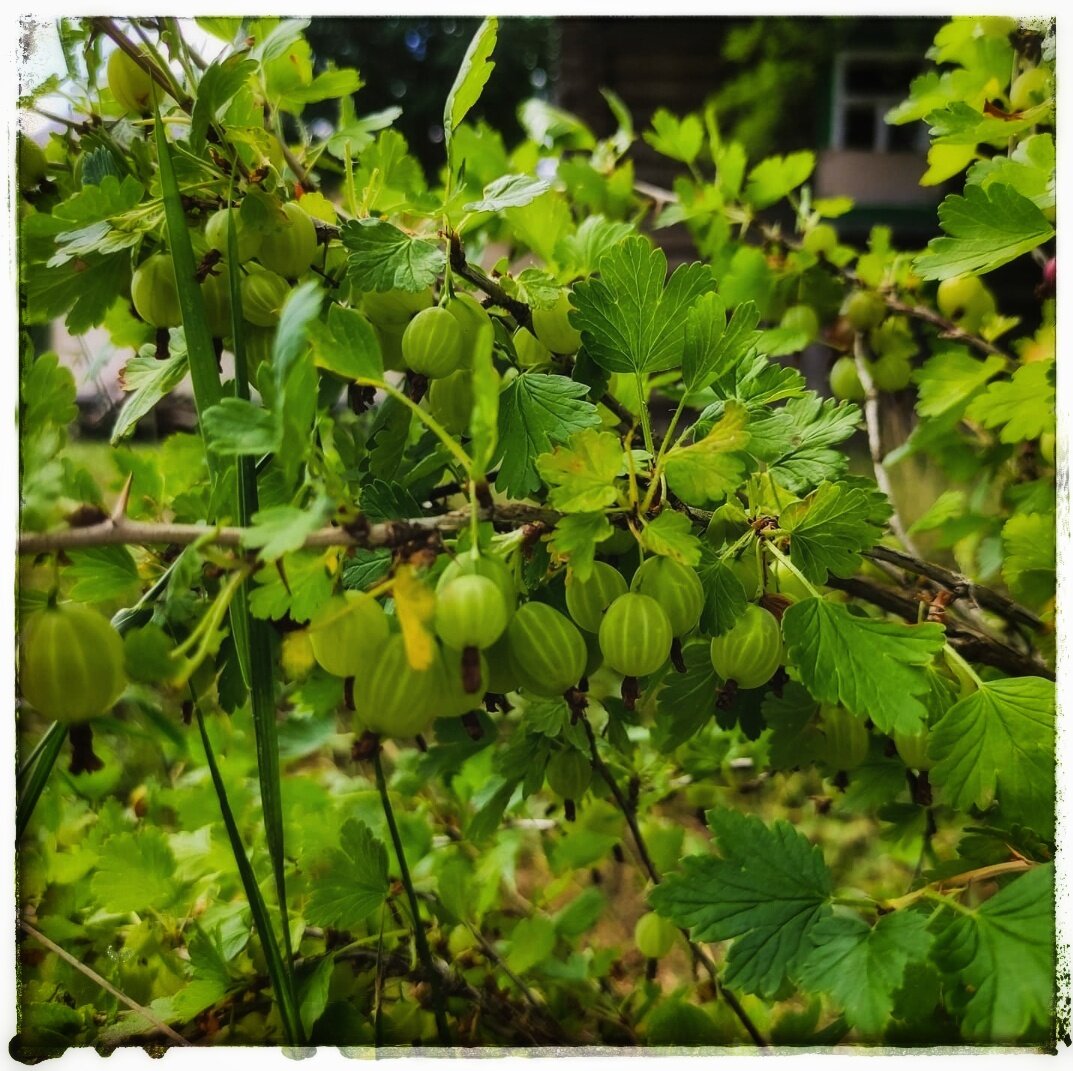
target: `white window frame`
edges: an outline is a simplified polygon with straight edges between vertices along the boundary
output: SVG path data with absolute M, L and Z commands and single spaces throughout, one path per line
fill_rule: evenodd
M 860 150 L 881 153 L 890 152 L 890 126 L 883 120 L 886 113 L 904 99 L 909 87 L 905 86 L 905 92 L 888 96 L 873 94 L 848 93 L 845 88 L 846 67 L 852 62 L 868 61 L 887 62 L 917 59 L 913 53 L 876 50 L 847 50 L 836 54 L 834 61 L 834 80 L 831 98 L 831 149 L 846 150 L 846 113 L 849 107 L 864 105 L 872 107 L 874 122 L 873 143 L 870 150 Z M 914 146 L 915 151 L 926 151 L 927 143 L 926 128 L 921 123 L 917 130 Z

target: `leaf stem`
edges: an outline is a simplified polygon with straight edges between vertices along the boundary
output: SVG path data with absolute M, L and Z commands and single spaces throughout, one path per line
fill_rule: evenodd
M 417 897 L 406 860 L 404 850 L 392 808 L 383 771 L 379 746 L 373 758 L 377 787 L 399 867 L 401 879 L 406 892 L 413 924 L 413 932 L 418 955 L 421 961 L 431 987 L 437 1032 L 441 1044 L 445 1046 L 452 1045 L 446 1014 L 444 997 L 440 976 L 434 965 L 421 919 Z
M 791 561 L 790 558 L 777 548 L 774 543 L 770 541 L 766 543 L 766 548 L 775 556 L 777 560 L 792 572 L 805 586 L 810 592 L 812 596 L 818 597 L 822 597 L 819 591 Z
M 401 391 L 385 381 L 373 378 L 360 377 L 353 381 L 359 385 L 381 390 L 405 405 L 430 429 L 463 467 L 469 478 L 473 478 L 473 461 L 456 440 L 427 411 L 423 409 Z
M 637 368 L 635 374 L 643 433 L 647 452 L 654 457 L 655 453 L 654 442 L 651 427 L 651 421 L 647 401 L 646 391 L 641 371 Z

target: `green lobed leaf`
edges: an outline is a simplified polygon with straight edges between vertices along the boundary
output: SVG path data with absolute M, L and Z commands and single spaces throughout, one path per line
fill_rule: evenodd
M 1005 817 L 1027 825 L 1045 836 L 1053 831 L 1055 786 L 1055 684 L 1037 676 L 981 681 L 976 691 L 952 706 L 932 730 L 928 752 L 935 761 L 930 777 L 948 803 L 964 811 L 975 806 L 986 810 L 997 797 Z
M 699 154 L 703 145 L 704 129 L 698 116 L 691 114 L 679 119 L 664 108 L 659 108 L 653 115 L 651 120 L 653 131 L 644 133 L 644 139 L 660 154 L 690 165 Z
M 134 833 L 119 833 L 108 839 L 100 850 L 96 870 L 90 882 L 92 893 L 97 902 L 110 911 L 121 913 L 153 909 L 162 910 L 171 905 L 179 890 L 175 858 L 163 831 L 151 826 Z
M 824 703 L 841 704 L 859 717 L 870 718 L 882 732 L 916 732 L 926 720 L 926 709 L 920 698 L 930 687 L 923 669 L 945 644 L 942 625 L 927 623 L 909 626 L 899 622 L 855 616 L 844 606 L 809 597 L 789 607 L 782 618 L 782 630 L 789 660 L 798 670 L 803 682 L 814 697 Z
M 366 291 L 385 291 L 395 289 L 418 292 L 434 284 L 446 265 L 446 256 L 441 245 L 408 234 L 384 220 L 375 217 L 344 222 L 341 232 L 342 243 L 348 251 L 348 278 L 356 288 Z
M 64 571 L 65 578 L 75 582 L 69 593 L 71 598 L 79 602 L 105 602 L 126 596 L 139 584 L 138 570 L 132 554 L 126 546 L 107 546 L 73 550 L 66 553 L 71 563 Z
M 199 154 L 205 151 L 207 133 L 210 125 L 221 117 L 221 113 L 228 104 L 258 70 L 258 65 L 253 61 L 236 54 L 210 64 L 201 75 L 191 115 L 189 140 L 191 151 Z
M 120 384 L 128 394 L 114 422 L 110 439 L 111 444 L 115 445 L 132 433 L 139 420 L 146 415 L 181 382 L 188 372 L 188 361 L 184 346 L 177 348 L 175 344 L 177 332 L 173 332 L 173 344 L 170 349 L 170 356 L 164 360 L 159 360 L 150 353 L 133 358 L 125 365 L 120 373 Z
M 570 319 L 581 332 L 586 349 L 596 363 L 612 372 L 655 372 L 680 364 L 685 343 L 687 312 L 699 296 L 713 289 L 714 281 L 710 268 L 697 262 L 679 266 L 667 281 L 667 255 L 641 237 L 629 237 L 604 255 L 599 264 L 600 277 L 576 283 L 572 294 L 575 310 Z
M 526 205 L 551 188 L 547 181 L 526 175 L 502 175 L 484 188 L 482 199 L 463 205 L 466 212 L 499 212 L 511 207 L 520 207 Z
M 744 194 L 745 200 L 758 209 L 767 207 L 782 199 L 808 179 L 815 167 L 815 157 L 812 152 L 802 151 L 783 156 L 775 155 L 760 162 L 750 171 Z
M 1000 428 L 999 437 L 1002 442 L 1011 444 L 1038 438 L 1043 432 L 1053 432 L 1055 425 L 1055 365 L 1053 361 L 1036 361 L 1019 367 L 1010 378 L 993 382 L 973 400 L 966 411 L 967 416 L 989 428 Z
M 795 681 L 790 681 L 783 687 L 781 696 L 769 690 L 764 697 L 761 708 L 762 717 L 769 731 L 768 742 L 770 764 L 774 770 L 793 770 L 813 764 L 825 754 L 826 741 L 816 722 L 819 704 L 802 685 Z
M 820 850 L 783 819 L 766 826 L 760 818 L 723 808 L 707 812 L 721 857 L 691 856 L 683 860 L 682 869 L 666 876 L 649 894 L 649 903 L 662 915 L 689 929 L 695 941 L 733 941 L 727 960 L 726 985 L 770 997 L 778 991 L 787 975 L 793 973 L 811 951 L 810 933 L 815 925 L 830 914 L 831 879 Z
M 591 577 L 598 544 L 610 538 L 615 532 L 603 512 L 578 512 L 563 516 L 556 524 L 549 545 L 550 550 L 557 556 L 567 562 L 578 579 L 583 581 Z
M 671 558 L 685 565 L 694 566 L 700 561 L 702 550 L 701 542 L 694 532 L 688 518 L 680 512 L 670 509 L 664 509 L 655 519 L 645 524 L 641 534 L 641 545 L 651 553 Z
M 944 279 L 969 273 L 985 274 L 1027 253 L 1054 237 L 1055 230 L 1038 207 L 1011 187 L 996 183 L 986 189 L 976 186 L 967 186 L 963 195 L 949 194 L 939 207 L 939 221 L 947 236 L 932 239 L 926 251 L 914 260 L 914 270 L 925 279 Z
M 825 584 L 829 572 L 842 577 L 852 576 L 859 568 L 862 561 L 860 552 L 876 543 L 883 533 L 882 528 L 874 522 L 872 501 L 864 490 L 837 483 L 824 482 L 804 499 L 789 504 L 781 513 L 779 519 L 781 527 L 790 533 L 790 554 L 792 563 L 814 584 Z
M 924 961 L 931 946 L 927 915 L 901 911 L 881 916 L 872 927 L 858 917 L 834 916 L 823 919 L 812 928 L 810 938 L 815 946 L 797 972 L 796 978 L 805 990 L 829 994 L 843 1009 L 848 1023 L 860 1032 L 863 1040 L 880 1040 L 891 1016 L 895 994 L 901 986 L 908 965 Z
M 339 837 L 340 848 L 327 852 L 306 907 L 306 917 L 313 925 L 328 926 L 341 930 L 349 930 L 375 912 L 385 903 L 389 887 L 387 849 L 365 822 L 350 817 L 342 826 Z
M 212 452 L 220 456 L 257 457 L 277 451 L 281 443 L 281 432 L 276 414 L 242 398 L 229 397 L 206 410 L 202 418 L 202 425 L 208 448 Z
M 514 378 L 499 395 L 499 472 L 496 478 L 497 488 L 516 499 L 528 497 L 541 486 L 536 464 L 539 455 L 545 453 L 555 444 L 565 442 L 574 431 L 599 425 L 600 419 L 595 406 L 584 398 L 589 388 L 562 375 L 523 374 Z
M 653 741 L 662 753 L 668 753 L 695 737 L 713 717 L 716 711 L 716 699 L 721 683 L 711 661 L 709 642 L 686 643 L 681 652 L 686 668 L 684 673 L 673 671 L 667 673 L 657 696 L 657 716 L 653 732 Z
M 737 365 L 754 350 L 760 338 L 760 333 L 756 329 L 759 319 L 759 312 L 753 302 L 747 302 L 734 308 L 728 324 L 726 320 L 726 306 L 719 294 L 709 293 L 701 296 L 689 311 L 687 318 L 682 366 L 684 389 L 688 392 L 702 389 Z
M 1004 555 L 1002 566 L 1002 576 L 1014 596 L 1035 605 L 1041 605 L 1054 598 L 1056 590 L 1056 517 L 1054 513 L 1016 513 L 1003 525 L 1002 536 Z
M 697 506 L 713 505 L 720 502 L 740 485 L 745 469 L 745 461 L 739 452 L 749 443 L 750 433 L 746 429 L 748 414 L 746 408 L 738 402 L 730 401 L 725 404 L 722 416 L 709 429 L 702 439 L 684 447 L 675 445 L 666 455 L 663 463 L 669 487 L 686 503 Z
M 1054 986 L 1056 962 L 1054 915 L 1054 867 L 1050 864 L 1034 867 L 978 906 L 944 917 L 946 924 L 936 932 L 935 955 L 939 963 L 967 995 L 961 1022 L 961 1033 L 970 1041 L 1006 1043 L 1020 1041 L 1033 1026 L 1048 1036 L 1054 1020 Z
M 243 537 L 243 545 L 259 549 L 258 557 L 264 561 L 272 561 L 301 548 L 306 538 L 329 518 L 333 507 L 329 498 L 322 496 L 313 503 L 304 507 L 276 506 L 261 509 L 251 517 L 252 524 Z
M 383 375 L 383 363 L 379 342 L 372 326 L 361 312 L 333 303 L 329 308 L 327 321 L 313 320 L 307 325 L 315 364 L 345 379 L 371 378 L 380 379 Z
M 704 589 L 704 604 L 699 625 L 703 632 L 712 636 L 722 635 L 732 627 L 745 611 L 748 601 L 744 587 L 737 573 L 708 547 L 704 546 L 701 559 L 695 567 Z

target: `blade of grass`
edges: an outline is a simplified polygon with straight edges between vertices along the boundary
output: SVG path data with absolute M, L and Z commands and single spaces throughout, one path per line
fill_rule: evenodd
M 240 663 L 250 694 L 255 731 L 262 804 L 266 833 L 273 868 L 288 965 L 293 961 L 284 869 L 284 843 L 278 743 L 270 641 L 267 623 L 252 617 L 249 608 L 248 582 L 244 581 L 231 608 L 231 620 Z M 235 363 L 234 389 L 237 397 L 249 401 L 248 373 L 238 263 L 238 246 L 233 214 L 228 216 L 228 253 L 227 261 L 231 311 L 232 346 Z M 253 457 L 241 457 L 237 466 L 237 522 L 245 528 L 258 508 L 257 476 Z
M 284 868 L 284 844 L 277 733 L 275 719 L 273 674 L 267 636 L 258 621 L 256 630 L 248 611 L 248 601 L 244 589 L 231 623 L 240 620 L 233 638 L 244 646 L 239 655 L 240 667 L 248 673 L 257 751 L 262 808 L 268 848 L 272 859 L 288 974 L 293 993 L 294 981 Z M 222 400 L 222 385 L 200 286 L 195 277 L 196 267 L 170 148 L 156 107 L 156 141 L 167 230 L 174 265 L 196 405 L 200 420 L 206 409 Z M 242 523 L 248 523 L 247 511 L 256 485 L 239 469 L 235 506 Z M 232 323 L 241 318 L 241 304 L 233 302 L 237 256 L 229 256 L 232 297 Z M 245 385 L 245 375 L 236 375 L 236 391 Z M 229 252 L 234 239 L 229 225 Z M 245 353 L 240 331 L 239 348 Z M 206 453 L 212 470 L 212 455 Z
M 67 735 L 67 726 L 56 721 L 46 732 L 23 768 L 19 773 L 16 812 L 16 840 L 20 841 L 48 780 Z
M 285 965 L 267 908 L 232 812 L 224 783 L 209 739 L 200 705 L 195 702 L 194 710 L 209 770 L 218 799 L 221 813 L 258 935 L 261 942 L 271 983 L 277 999 L 286 1040 L 289 1045 L 300 1045 L 304 1041 L 298 1003 L 293 985 L 293 975 Z

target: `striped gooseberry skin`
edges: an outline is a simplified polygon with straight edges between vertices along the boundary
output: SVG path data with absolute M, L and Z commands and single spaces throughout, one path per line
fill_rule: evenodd
M 488 555 L 473 556 L 470 552 L 453 558 L 444 569 L 437 582 L 437 594 L 457 577 L 465 575 L 477 575 L 485 577 L 493 581 L 499 589 L 508 611 L 508 617 L 512 615 L 517 604 L 517 588 L 510 570 L 499 558 Z
M 465 369 L 460 369 L 450 375 L 432 380 L 427 395 L 429 409 L 433 417 L 452 435 L 462 435 L 468 433 L 473 403 L 472 373 Z
M 238 260 L 241 264 L 259 254 L 263 240 L 263 232 L 254 229 L 243 222 L 239 207 L 218 209 L 208 220 L 205 227 L 205 237 L 210 247 L 227 256 L 229 243 L 228 239 L 229 225 L 233 220 L 237 248 Z
M 408 324 L 402 336 L 402 355 L 407 366 L 413 371 L 431 378 L 444 377 L 456 371 L 462 363 L 463 353 L 463 333 L 458 321 L 446 308 L 434 307 L 419 312 Z
M 428 288 L 415 293 L 398 289 L 394 290 L 366 292 L 362 298 L 362 308 L 369 320 L 376 325 L 394 327 L 402 330 L 416 313 L 432 306 L 434 298 L 432 289 Z
M 779 623 L 771 613 L 754 604 L 750 604 L 742 616 L 728 632 L 712 639 L 710 649 L 711 659 L 716 672 L 726 681 L 732 680 L 742 689 L 758 688 L 769 680 L 782 661 L 783 647 Z
M 572 746 L 554 753 L 549 760 L 545 770 L 547 784 L 555 794 L 564 799 L 577 800 L 581 799 L 590 785 L 592 776 L 591 760 Z
M 840 706 L 823 705 L 820 712 L 820 724 L 825 737 L 825 761 L 830 768 L 837 771 L 850 770 L 860 766 L 868 756 L 870 739 L 864 720 Z
M 77 604 L 63 604 L 43 609 L 29 617 L 20 637 L 19 683 L 24 698 L 44 716 L 65 723 L 78 723 L 106 713 L 113 705 L 125 686 L 124 649 L 122 640 L 107 618 L 95 609 Z
M 455 650 L 461 650 L 468 647 L 486 648 L 495 643 L 507 626 L 508 612 L 502 594 L 494 581 L 484 576 L 474 574 L 459 576 L 437 590 L 435 617 L 435 631 L 444 645 Z
M 401 738 L 411 737 L 425 730 L 436 717 L 438 704 L 443 702 L 444 670 L 438 651 L 434 651 L 431 663 L 426 669 L 416 670 L 409 662 L 403 637 L 400 632 L 388 636 L 364 685 L 355 687 L 355 727 L 358 732 L 368 730 L 381 736 Z
M 294 279 L 306 272 L 312 264 L 316 253 L 317 242 L 316 231 L 311 217 L 296 202 L 286 202 L 282 207 L 289 223 L 270 230 L 263 235 L 257 258 L 265 268 L 289 279 Z
M 652 597 L 660 604 L 667 616 L 674 636 L 681 637 L 693 629 L 699 622 L 704 603 L 704 589 L 699 577 L 693 569 L 669 558 L 660 556 L 647 559 L 638 569 L 631 580 L 630 589 L 634 592 Z
M 627 584 L 621 573 L 611 565 L 597 561 L 590 576 L 582 581 L 573 572 L 568 576 L 565 587 L 567 608 L 574 621 L 580 628 L 593 633 L 598 632 L 604 613 L 614 600 L 627 591 Z
M 522 687 L 538 695 L 557 696 L 577 684 L 585 672 L 587 652 L 581 633 L 567 617 L 544 603 L 528 602 L 519 607 L 507 628 L 512 666 Z
M 249 322 L 259 327 L 272 327 L 278 323 L 283 305 L 291 290 L 290 284 L 281 275 L 269 270 L 248 273 L 241 281 L 240 290 L 243 317 Z
M 355 591 L 347 591 L 328 600 L 312 618 L 308 630 L 314 657 L 319 665 L 330 674 L 340 677 L 365 677 L 372 671 L 388 638 L 390 629 L 388 618 L 379 603 L 367 594 Z
M 658 959 L 670 952 L 678 935 L 678 931 L 673 922 L 660 916 L 653 911 L 639 917 L 634 930 L 634 941 L 639 951 L 648 959 Z
M 467 690 L 460 651 L 441 646 L 437 649 L 441 672 L 441 682 L 432 702 L 434 717 L 457 717 L 481 707 L 484 694 L 489 690 L 489 668 L 484 652 L 479 653 L 476 672 L 471 681 L 471 690 Z
M 532 314 L 533 332 L 538 340 L 552 352 L 565 354 L 574 353 L 581 347 L 581 334 L 569 320 L 569 313 L 573 309 L 570 292 L 564 289 L 560 293 L 555 305 L 548 309 L 534 309 Z
M 920 771 L 929 771 L 934 763 L 928 752 L 928 747 L 930 736 L 930 729 L 926 726 L 916 733 L 912 734 L 898 731 L 894 732 L 893 737 L 897 752 L 908 768 Z
M 159 329 L 179 326 L 183 322 L 173 261 L 170 255 L 161 253 L 150 256 L 138 266 L 133 275 L 131 283 L 131 300 L 140 318 L 150 325 Z
M 661 667 L 670 655 L 673 636 L 670 623 L 660 604 L 650 596 L 629 592 L 618 597 L 607 610 L 599 628 L 599 642 L 607 664 L 618 673 L 630 677 L 646 676 Z

